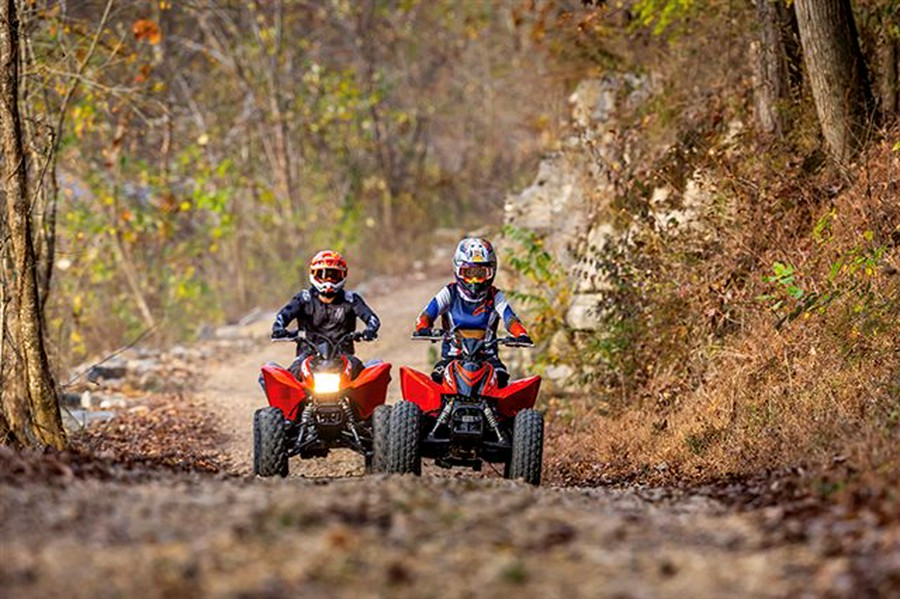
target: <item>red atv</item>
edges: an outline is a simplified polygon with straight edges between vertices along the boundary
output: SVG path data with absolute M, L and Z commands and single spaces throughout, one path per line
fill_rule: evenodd
M 270 405 L 254 412 L 253 427 L 254 444 L 253 473 L 263 477 L 288 474 L 288 458 L 298 455 L 302 458 L 325 457 L 332 448 L 345 447 L 364 455 L 367 470 L 385 471 L 387 466 L 384 457 L 375 455 L 375 435 L 385 435 L 389 410 L 384 404 L 390 379 L 390 364 L 381 362 L 371 363 L 355 374 L 352 361 L 338 350 L 344 342 L 361 340 L 360 333 L 349 333 L 335 342 L 321 335 L 299 334 L 283 340 L 294 342 L 311 354 L 299 365 L 298 377 L 290 371 L 272 363 L 263 366 L 260 380 Z
M 421 474 L 421 457 L 433 458 L 436 465 L 447 468 L 461 466 L 480 471 L 484 461 L 505 464 L 504 477 L 513 479 L 522 478 L 529 484 L 540 485 L 542 465 L 543 415 L 533 409 L 540 386 L 540 376 L 534 376 L 511 382 L 505 387 L 499 387 L 494 369 L 486 359 L 499 345 L 527 347 L 513 337 L 495 338 L 491 332 L 483 339 L 465 337 L 458 331 L 451 331 L 430 337 L 412 337 L 418 339 L 447 342 L 459 351 L 459 356 L 446 367 L 440 385 L 429 376 L 406 367 L 400 367 L 403 400 L 392 407 L 386 436 L 388 448 L 381 450 L 377 445 L 382 439 L 376 440 L 376 450 L 387 456 L 388 472 Z

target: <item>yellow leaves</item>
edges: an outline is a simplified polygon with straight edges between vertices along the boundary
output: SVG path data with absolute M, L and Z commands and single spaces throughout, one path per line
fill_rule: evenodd
M 96 113 L 93 105 L 89 103 L 85 103 L 74 106 L 71 110 L 71 119 L 74 126 L 74 130 L 76 137 L 81 138 L 95 127 Z
M 160 43 L 162 39 L 162 33 L 158 25 L 153 21 L 146 19 L 139 19 L 133 23 L 132 28 L 134 36 L 137 41 L 146 41 L 152 45 L 156 45 Z
M 387 182 L 383 178 L 376 176 L 368 176 L 363 181 L 363 190 L 368 192 L 377 190 L 383 192 L 387 190 Z
M 188 266 L 184 272 L 183 276 L 179 277 L 175 290 L 175 297 L 180 300 L 195 298 L 198 293 L 198 287 L 192 282 L 196 274 L 196 269 L 192 266 Z
M 83 354 L 86 349 L 84 339 L 78 330 L 73 329 L 70 333 L 70 342 L 72 346 L 73 351 L 77 354 Z

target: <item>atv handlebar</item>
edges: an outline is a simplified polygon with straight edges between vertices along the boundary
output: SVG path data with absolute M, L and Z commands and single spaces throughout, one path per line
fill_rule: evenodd
M 504 338 L 498 339 L 498 344 L 503 345 L 510 347 L 518 347 L 523 348 L 530 347 L 534 347 L 534 342 L 524 342 L 520 341 L 515 337 L 506 337 Z
M 285 337 L 271 337 L 272 343 L 285 342 L 304 343 L 313 344 L 305 335 L 300 335 L 304 331 L 289 331 L 289 336 Z M 338 347 L 347 341 L 359 342 L 360 341 L 367 341 L 363 336 L 363 332 L 352 332 L 344 335 L 334 342 L 328 338 L 321 335 L 315 334 L 319 337 L 328 341 Z
M 457 334 L 457 330 L 450 330 L 446 331 L 437 331 L 431 335 L 417 335 L 413 334 L 411 337 L 412 340 L 429 341 L 433 343 L 446 341 L 450 341 L 455 338 Z M 510 347 L 534 347 L 534 342 L 526 343 L 519 341 L 517 337 L 508 336 L 498 338 L 485 342 L 485 345 L 502 345 Z

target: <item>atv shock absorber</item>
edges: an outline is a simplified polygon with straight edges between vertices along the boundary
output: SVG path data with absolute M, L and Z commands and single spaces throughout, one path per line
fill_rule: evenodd
M 454 403 L 454 398 L 449 399 L 440 413 L 433 427 L 428 436 L 429 438 L 433 438 L 440 427 L 448 422 Z
M 358 431 L 357 430 L 357 420 L 349 401 L 346 399 L 341 400 L 340 405 L 345 416 L 350 430 L 358 447 L 361 447 L 361 443 Z
M 501 444 L 507 444 L 507 441 L 500 428 L 494 411 L 490 405 L 485 404 L 483 407 L 483 411 L 486 419 L 489 425 L 493 430 L 497 436 L 498 440 Z
M 297 446 L 300 447 L 302 443 L 304 445 L 315 442 L 317 439 L 316 427 L 312 424 L 315 416 L 315 407 L 313 404 L 309 404 L 303 410 L 300 421 L 300 431 L 297 438 Z M 309 439 L 304 439 L 308 431 L 309 435 Z

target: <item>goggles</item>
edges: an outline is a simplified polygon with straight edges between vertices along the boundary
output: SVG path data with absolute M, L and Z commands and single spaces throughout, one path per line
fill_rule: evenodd
M 344 280 L 345 274 L 341 269 L 324 268 L 322 269 L 317 269 L 313 271 L 313 276 L 317 281 L 324 282 L 338 283 Z
M 465 265 L 459 268 L 459 275 L 462 280 L 468 283 L 481 283 L 490 279 L 493 274 L 493 268 L 488 266 L 472 265 Z

